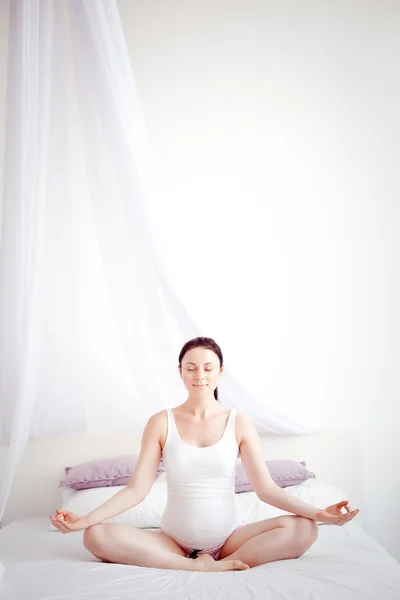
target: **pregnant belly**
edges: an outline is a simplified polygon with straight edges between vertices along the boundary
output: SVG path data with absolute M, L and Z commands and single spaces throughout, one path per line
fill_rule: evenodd
M 176 496 L 168 499 L 167 505 L 161 521 L 161 526 L 164 532 L 171 536 L 180 544 L 198 550 L 211 547 L 220 543 L 226 539 L 241 522 L 238 516 L 234 498 L 212 498 L 208 499 L 182 498 Z

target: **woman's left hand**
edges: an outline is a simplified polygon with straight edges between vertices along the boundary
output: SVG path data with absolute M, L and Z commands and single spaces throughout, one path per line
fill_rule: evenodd
M 317 512 L 315 521 L 321 522 L 328 523 L 341 526 L 352 520 L 359 512 L 359 509 L 351 510 L 347 500 L 329 506 L 325 509 Z M 343 507 L 346 511 L 345 515 L 341 511 Z

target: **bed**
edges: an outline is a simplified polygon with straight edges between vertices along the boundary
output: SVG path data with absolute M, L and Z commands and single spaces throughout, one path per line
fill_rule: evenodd
M 273 562 L 240 572 L 202 573 L 144 568 L 100 562 L 85 549 L 82 543 L 83 531 L 64 535 L 50 529 L 47 514 L 63 503 L 58 485 L 66 465 L 84 459 L 138 450 L 132 444 L 132 438 L 110 437 L 101 439 L 78 436 L 74 438 L 46 438 L 30 441 L 17 473 L 4 523 L 0 533 L 0 557 L 5 569 L 0 588 L 0 600 L 126 599 L 177 598 L 198 600 L 214 598 L 284 600 L 365 600 L 369 598 L 400 600 L 400 564 L 362 528 L 362 519 L 357 518 L 345 526 L 319 525 L 319 538 L 300 559 Z M 318 477 L 285 490 L 304 499 L 321 497 L 321 489 L 329 499 L 335 489 L 338 495 L 345 493 L 353 506 L 362 508 L 358 475 L 360 471 L 360 441 L 358 432 L 332 432 L 309 436 L 274 436 L 262 438 L 263 450 L 267 458 L 290 457 L 305 461 Z M 246 521 L 279 514 L 279 510 L 261 503 L 253 492 L 236 495 Z M 164 481 L 155 481 L 152 493 L 159 498 Z M 33 474 L 38 464 L 47 465 L 39 481 Z M 337 461 L 339 449 L 345 460 Z

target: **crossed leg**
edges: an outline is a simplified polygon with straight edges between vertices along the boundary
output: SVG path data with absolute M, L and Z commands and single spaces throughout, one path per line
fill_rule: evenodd
M 187 558 L 184 550 L 171 538 L 163 533 L 152 531 L 146 531 L 130 526 L 108 523 L 101 523 L 90 527 L 84 531 L 83 540 L 85 548 L 102 561 L 107 562 L 156 568 L 195 571 L 213 571 L 244 570 L 250 568 L 238 559 L 228 559 L 224 564 L 214 560 L 208 555 L 201 555 L 195 559 Z
M 92 526 L 85 530 L 83 538 L 84 545 L 91 553 L 102 561 L 107 562 L 165 569 L 188 570 L 240 570 L 274 561 L 299 557 L 314 543 L 318 536 L 318 525 L 309 519 L 293 515 L 286 515 L 242 526 L 236 529 L 222 547 L 218 562 L 207 555 L 200 555 L 195 559 L 186 558 L 185 551 L 171 538 L 159 532 L 141 530 L 136 527 L 104 523 Z
M 318 526 L 315 521 L 295 515 L 285 515 L 241 526 L 234 531 L 222 547 L 219 558 L 220 562 L 236 559 L 240 560 L 251 567 L 274 561 L 300 557 L 315 542 L 318 536 Z

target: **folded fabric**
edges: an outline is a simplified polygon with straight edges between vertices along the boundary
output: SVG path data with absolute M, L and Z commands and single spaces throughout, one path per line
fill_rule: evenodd
M 136 467 L 139 455 L 126 455 L 122 456 L 112 457 L 89 461 L 73 467 L 65 467 L 66 477 L 60 482 L 59 487 L 68 487 L 76 490 L 80 490 L 101 487 L 106 487 L 127 485 Z M 163 464 L 161 459 L 157 472 L 157 478 L 163 471 Z
M 309 479 L 315 479 L 315 474 L 308 470 L 305 462 L 299 462 L 289 459 L 280 459 L 276 460 L 267 460 L 265 463 L 272 478 L 277 485 L 282 488 L 298 484 Z M 249 492 L 253 490 L 242 465 L 239 461 L 236 468 L 235 485 L 235 493 Z

